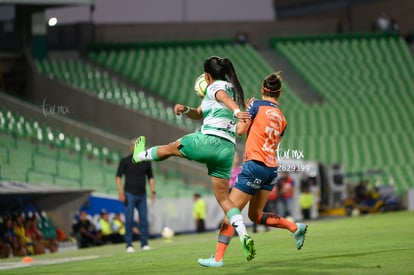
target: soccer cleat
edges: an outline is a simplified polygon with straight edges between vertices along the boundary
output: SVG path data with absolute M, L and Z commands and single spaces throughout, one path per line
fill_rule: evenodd
M 138 137 L 135 143 L 134 148 L 133 157 L 133 161 L 134 163 L 138 163 L 141 161 L 138 158 L 138 154 L 144 151 L 145 151 L 145 145 L 146 139 L 145 141 L 145 136 L 141 136 L 139 137 Z
M 294 233 L 293 234 L 296 240 L 297 249 L 300 250 L 302 247 L 304 243 L 305 237 L 305 235 L 307 232 L 308 225 L 300 223 L 296 223 L 297 227 L 297 231 Z
M 127 253 L 131 253 L 135 252 L 135 250 L 132 246 L 128 246 L 126 250 Z
M 140 249 L 145 250 L 150 250 L 151 249 L 149 245 L 145 245 Z
M 255 256 L 256 252 L 253 239 L 251 239 L 251 237 L 247 235 L 244 235 L 243 238 L 242 244 L 245 256 L 246 256 L 247 261 L 251 261 Z
M 215 257 L 213 256 L 209 257 L 211 258 L 203 259 L 198 259 L 198 263 L 203 266 L 206 267 L 220 267 L 224 265 L 223 260 L 218 261 L 215 261 Z

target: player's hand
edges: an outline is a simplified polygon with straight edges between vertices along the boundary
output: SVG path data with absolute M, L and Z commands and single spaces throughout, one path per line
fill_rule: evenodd
M 176 104 L 174 107 L 174 111 L 175 115 L 179 115 L 178 116 L 187 111 L 188 111 L 188 109 L 189 107 L 185 105 L 180 104 Z
M 237 119 L 242 122 L 246 123 L 247 122 L 251 119 L 250 114 L 249 112 L 245 111 L 241 111 L 237 113 Z
M 248 108 L 249 104 L 250 106 L 252 102 L 256 100 L 256 98 L 252 97 L 253 98 L 248 98 L 246 104 L 246 108 Z

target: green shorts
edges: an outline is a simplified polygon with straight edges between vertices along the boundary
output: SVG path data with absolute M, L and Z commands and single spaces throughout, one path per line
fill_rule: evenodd
M 187 159 L 196 161 L 207 165 L 209 175 L 219 178 L 229 179 L 230 177 L 235 151 L 235 143 L 220 137 L 211 135 L 205 135 L 200 132 L 194 132 L 196 133 L 189 134 L 181 138 L 180 141 L 181 146 L 180 151 Z

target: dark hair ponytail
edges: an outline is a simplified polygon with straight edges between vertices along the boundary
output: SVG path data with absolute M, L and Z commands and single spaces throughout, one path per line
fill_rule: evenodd
M 244 107 L 245 105 L 244 93 L 243 88 L 242 88 L 232 63 L 229 59 L 225 58 L 223 60 L 226 69 L 226 73 L 228 76 L 230 81 L 233 85 L 235 89 L 236 95 L 236 101 L 238 105 Z
M 236 94 L 236 101 L 239 106 L 245 107 L 244 92 L 239 81 L 233 65 L 231 61 L 227 58 L 221 58 L 217 56 L 212 56 L 205 61 L 204 66 L 204 71 L 210 74 L 214 79 L 227 81 L 226 76 L 228 76 L 228 81 L 232 83 L 234 87 Z

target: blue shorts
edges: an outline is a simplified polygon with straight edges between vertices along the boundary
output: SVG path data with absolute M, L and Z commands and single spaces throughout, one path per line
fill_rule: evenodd
M 255 195 L 258 190 L 263 190 L 272 191 L 273 187 L 276 182 L 277 174 L 277 167 L 266 167 L 263 163 L 252 160 L 243 163 L 241 172 L 238 176 L 237 181 L 235 187 L 243 192 L 251 195 Z

